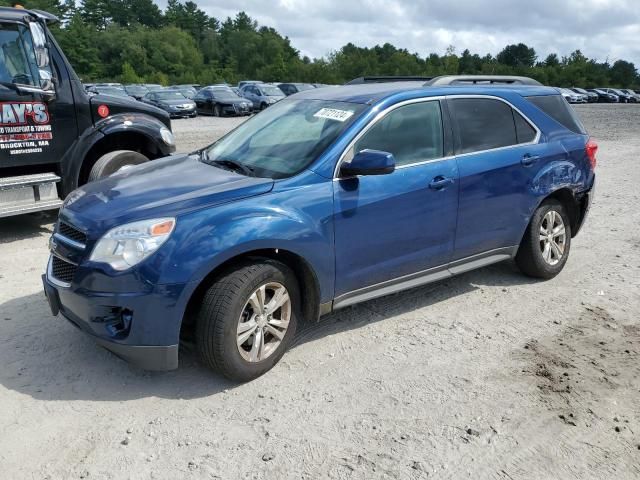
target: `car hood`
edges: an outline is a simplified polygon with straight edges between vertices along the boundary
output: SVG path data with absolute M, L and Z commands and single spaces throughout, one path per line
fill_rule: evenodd
M 99 181 L 87 184 L 71 193 L 65 201 L 60 216 L 74 225 L 91 233 L 96 231 L 100 234 L 115 226 L 137 220 L 178 215 L 185 212 L 208 207 L 269 192 L 273 187 L 273 179 L 249 177 L 215 167 L 201 162 L 198 155 L 173 155 L 124 170 Z

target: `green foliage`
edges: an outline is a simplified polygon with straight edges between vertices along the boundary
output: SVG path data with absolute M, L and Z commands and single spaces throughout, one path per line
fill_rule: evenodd
M 244 11 L 222 21 L 209 16 L 194 1 L 168 0 L 166 9 L 162 12 L 153 0 L 23 0 L 24 7 L 48 10 L 62 19 L 60 27 L 53 27 L 54 34 L 73 66 L 84 81 L 119 79 L 123 82 L 178 83 L 234 83 L 243 79 L 257 79 L 267 81 L 299 81 L 315 83 L 340 83 L 365 75 L 412 75 L 433 76 L 445 74 L 498 74 L 530 76 L 545 84 L 560 86 L 593 87 L 597 86 L 640 87 L 640 78 L 634 64 L 624 60 L 618 60 L 611 65 L 586 58 L 579 49 L 563 59 L 553 52 L 538 62 L 535 50 L 522 43 L 507 46 L 495 57 L 489 54 L 482 56 L 465 49 L 459 56 L 451 45 L 444 54 L 432 53 L 425 58 L 387 43 L 369 48 L 350 43 L 320 59 L 303 58 L 288 39 L 272 28 L 261 26 Z M 0 0 L 0 5 L 8 5 L 13 2 Z

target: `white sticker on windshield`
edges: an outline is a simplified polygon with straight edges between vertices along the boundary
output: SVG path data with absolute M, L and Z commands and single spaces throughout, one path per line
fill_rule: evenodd
M 328 119 L 337 121 L 344 122 L 350 118 L 354 113 L 353 111 L 349 111 L 337 109 L 329 108 L 323 108 L 313 115 L 315 117 Z

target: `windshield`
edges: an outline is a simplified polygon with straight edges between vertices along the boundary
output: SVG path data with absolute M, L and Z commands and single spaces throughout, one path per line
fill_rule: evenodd
M 233 91 L 227 88 L 218 88 L 216 89 L 211 89 L 211 92 L 214 97 L 218 99 L 231 99 L 236 100 L 241 98 L 233 92 Z
M 188 87 L 182 87 L 178 89 L 185 97 L 193 96 L 197 93 L 195 89 L 196 88 Z
M 283 100 L 249 120 L 203 151 L 203 160 L 210 163 L 217 161 L 231 161 L 242 165 L 258 176 L 277 179 L 293 176 L 306 168 L 329 146 L 338 138 L 366 107 L 366 105 L 341 102 L 317 100 Z
M 165 91 L 161 92 L 156 92 L 155 94 L 157 99 L 162 100 L 184 100 L 187 98 L 179 91 Z
M 278 87 L 272 86 L 261 86 L 259 87 L 263 94 L 267 96 L 284 96 L 284 94 Z

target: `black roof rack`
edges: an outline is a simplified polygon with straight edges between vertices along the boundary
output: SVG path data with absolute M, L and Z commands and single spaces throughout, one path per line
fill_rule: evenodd
M 541 86 L 541 83 L 529 77 L 515 76 L 489 75 L 446 75 L 433 78 L 428 81 L 423 85 L 428 86 L 443 86 L 454 85 L 477 84 L 487 85 L 488 84 L 513 85 L 518 85 Z
M 426 82 L 432 80 L 433 77 L 421 76 L 364 76 L 353 79 L 344 85 L 353 85 L 371 83 L 403 82 L 407 81 Z

